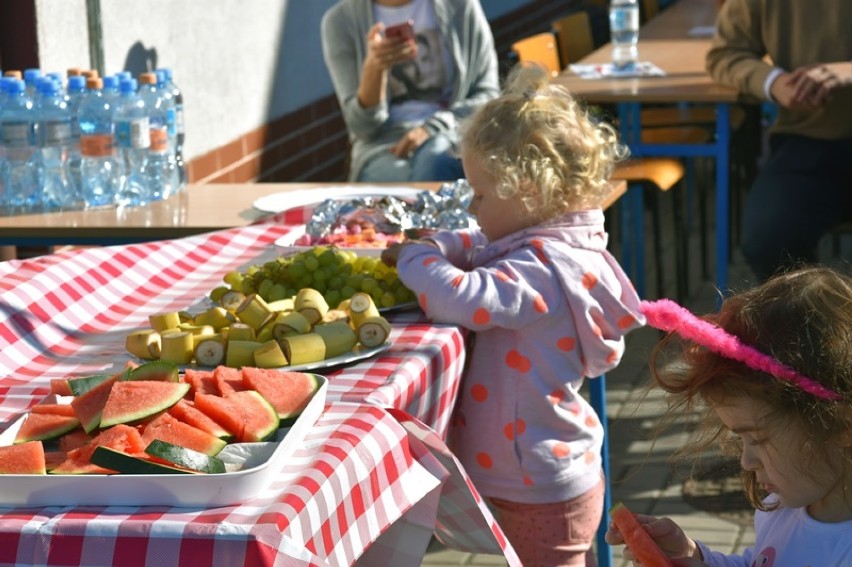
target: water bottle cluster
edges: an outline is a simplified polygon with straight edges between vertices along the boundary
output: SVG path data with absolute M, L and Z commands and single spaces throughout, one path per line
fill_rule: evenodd
M 637 0 L 611 0 L 609 11 L 609 15 L 612 49 L 612 60 L 615 68 L 621 70 L 632 70 L 638 60 L 638 48 L 639 24 L 640 20 Z
M 7 71 L 0 80 L 0 215 L 113 206 L 137 206 L 170 197 L 186 185 L 186 171 L 182 152 L 184 138 L 182 93 L 174 83 L 169 68 L 140 74 L 135 79 L 129 71 L 102 77 L 95 71 L 80 72 L 69 69 L 67 79 L 58 73 L 43 74 L 37 69 L 28 69 L 22 74 L 18 71 Z

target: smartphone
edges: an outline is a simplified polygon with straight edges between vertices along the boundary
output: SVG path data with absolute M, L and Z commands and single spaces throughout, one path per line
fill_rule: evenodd
M 384 36 L 387 38 L 395 38 L 401 40 L 410 40 L 415 38 L 414 30 L 414 23 L 412 19 L 404 22 L 390 26 L 385 29 Z

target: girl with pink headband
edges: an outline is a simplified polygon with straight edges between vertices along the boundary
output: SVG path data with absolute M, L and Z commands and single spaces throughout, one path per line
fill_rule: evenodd
M 666 391 L 670 417 L 679 411 L 704 417 L 698 437 L 677 456 L 697 456 L 717 443 L 739 455 L 746 495 L 755 508 L 755 544 L 741 555 L 723 555 L 690 538 L 671 519 L 640 515 L 636 517 L 664 552 L 679 566 L 709 565 L 713 567 L 803 565 L 827 567 L 852 565 L 852 348 L 852 276 L 824 267 L 810 267 L 779 275 L 756 287 L 725 299 L 718 313 L 700 319 L 669 300 L 642 302 L 641 309 L 649 325 L 670 333 L 654 350 L 651 365 L 655 384 Z M 613 525 L 605 536 L 610 544 L 623 544 L 623 539 Z M 682 345 L 676 360 L 670 356 L 673 344 Z

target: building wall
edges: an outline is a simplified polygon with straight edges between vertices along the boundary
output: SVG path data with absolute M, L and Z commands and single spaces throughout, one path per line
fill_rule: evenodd
M 184 95 L 186 138 L 184 153 L 190 165 L 191 183 L 266 181 L 326 181 L 343 179 L 347 146 L 345 129 L 322 56 L 319 33 L 321 15 L 337 0 L 206 0 L 202 1 L 152 0 L 131 3 L 124 0 L 35 0 L 39 64 L 43 71 L 63 71 L 70 67 L 96 68 L 108 75 L 126 69 L 136 74 L 158 67 L 170 67 Z M 581 0 L 483 0 L 483 7 L 491 22 L 500 55 L 504 59 L 512 40 L 548 27 L 554 17 L 576 10 Z

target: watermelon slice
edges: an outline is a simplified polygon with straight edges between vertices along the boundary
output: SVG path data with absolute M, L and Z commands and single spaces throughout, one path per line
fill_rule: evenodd
M 145 444 L 140 433 L 136 428 L 124 424 L 120 424 L 102 431 L 87 444 L 67 452 L 68 459 L 57 467 L 51 470 L 51 474 L 111 474 L 116 471 L 101 467 L 91 462 L 91 456 L 100 445 L 132 454 L 140 454 L 144 452 Z
M 0 474 L 46 474 L 46 465 L 44 448 L 41 441 L 30 441 L 16 445 L 0 447 Z
M 85 393 L 76 397 L 71 401 L 71 405 L 74 409 L 77 416 L 84 430 L 89 433 L 95 430 L 98 426 L 100 422 L 103 408 L 109 396 L 112 386 L 118 379 L 121 374 L 116 374 Z
M 189 384 L 178 382 L 150 381 L 124 381 L 114 383 L 103 409 L 100 424 L 100 428 L 105 428 L 118 424 L 135 422 L 163 411 L 175 404 L 190 388 Z
M 81 428 L 77 428 L 61 436 L 58 440 L 58 444 L 59 450 L 67 453 L 72 450 L 87 444 L 92 440 L 92 437 Z
M 215 457 L 177 445 L 156 439 L 146 447 L 145 451 L 155 462 L 163 461 L 167 464 L 209 474 L 226 473 L 224 462 Z
M 208 394 L 218 395 L 219 391 L 212 370 L 198 370 L 187 368 L 184 373 L 183 380 L 191 385 L 191 394 L 201 393 Z
M 76 417 L 76 413 L 71 405 L 67 404 L 40 403 L 33 406 L 29 409 L 31 414 L 47 414 L 60 415 L 68 417 Z
M 144 457 L 137 456 L 104 446 L 99 446 L 94 451 L 92 457 L 93 464 L 118 472 L 128 474 L 195 474 L 193 471 L 151 461 Z
M 320 382 L 314 374 L 299 372 L 284 372 L 276 370 L 247 367 L 243 367 L 241 371 L 244 384 L 249 388 L 258 391 L 275 409 L 280 419 L 287 420 L 296 418 L 304 409 L 320 386 Z
M 44 413 L 30 413 L 23 422 L 15 437 L 14 443 L 16 444 L 39 440 L 46 440 L 58 437 L 78 427 L 81 423 L 76 416 L 71 417 L 63 415 Z
M 223 440 L 207 432 L 180 421 L 168 413 L 163 413 L 145 426 L 141 436 L 147 447 L 153 440 L 160 440 L 211 456 L 215 456 L 227 443 Z
M 223 366 L 219 366 L 214 369 L 213 374 L 218 390 L 220 396 L 226 396 L 235 392 L 247 389 L 243 384 L 243 379 L 240 369 Z
M 623 503 L 618 502 L 610 510 L 611 518 L 624 539 L 626 547 L 631 551 L 637 561 L 645 567 L 675 567 L 673 562 L 658 546 L 647 532 L 641 526 L 633 514 Z
M 203 412 L 194 407 L 193 403 L 184 399 L 179 401 L 168 410 L 168 413 L 181 421 L 206 432 L 219 438 L 226 439 L 232 437 L 231 433 Z
M 72 396 L 73 394 L 68 383 L 68 379 L 64 378 L 54 378 L 50 380 L 50 393 L 62 396 Z
M 246 390 L 231 394 L 227 397 L 200 394 L 196 396 L 195 403 L 197 408 L 205 413 L 232 433 L 239 441 L 246 442 L 262 441 L 275 432 L 279 426 L 280 422 L 276 411 L 263 396 L 253 390 Z
M 142 364 L 131 371 L 127 376 L 121 379 L 132 381 L 155 381 L 178 382 L 180 379 L 178 366 L 172 362 L 159 360 L 154 360 Z

